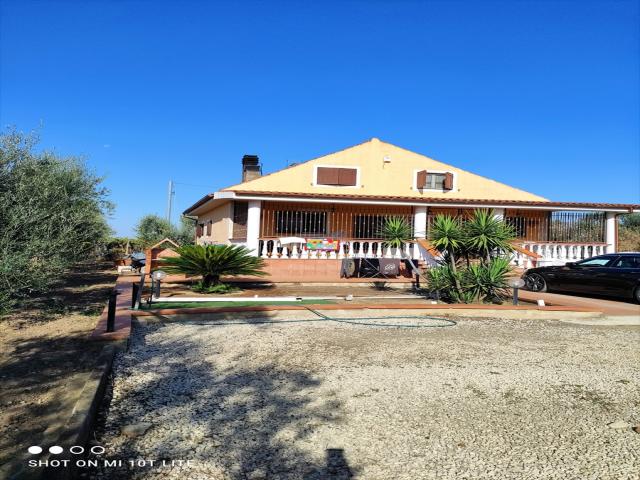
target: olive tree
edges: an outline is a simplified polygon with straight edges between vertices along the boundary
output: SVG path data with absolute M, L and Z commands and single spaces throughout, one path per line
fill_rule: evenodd
M 194 243 L 195 235 L 195 221 L 186 217 L 181 217 L 180 224 L 177 228 L 167 220 L 156 215 L 150 214 L 142 217 L 135 228 L 137 240 L 146 248 L 168 237 L 181 245 L 188 245 Z
M 0 313 L 7 310 L 20 299 L 32 294 L 46 292 L 57 278 L 76 262 L 88 259 L 100 253 L 110 232 L 106 217 L 113 207 L 108 200 L 108 191 L 102 184 L 103 179 L 92 172 L 79 157 L 63 157 L 49 151 L 36 151 L 37 139 L 36 135 L 25 135 L 14 130 L 9 130 L 0 136 Z

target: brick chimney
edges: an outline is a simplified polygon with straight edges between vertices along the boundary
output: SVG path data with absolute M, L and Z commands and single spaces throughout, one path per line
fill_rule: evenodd
M 256 155 L 244 155 L 242 159 L 242 182 L 244 182 L 258 178 L 262 176 L 262 171 L 261 166 L 259 162 L 259 157 Z

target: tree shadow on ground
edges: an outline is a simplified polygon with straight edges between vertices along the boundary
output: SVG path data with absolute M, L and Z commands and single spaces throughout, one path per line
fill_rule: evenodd
M 103 345 L 88 341 L 85 332 L 64 336 L 51 336 L 41 335 L 5 343 L 4 347 L 11 352 L 0 366 L 1 387 L 0 392 L 0 464 L 23 457 L 27 459 L 26 448 L 31 445 L 37 445 L 45 430 L 61 423 L 59 419 L 71 416 L 71 410 L 89 373 L 93 368 Z
M 75 266 L 61 277 L 46 293 L 38 294 L 28 298 L 22 299 L 14 311 L 0 318 L 0 320 L 9 320 L 18 328 L 23 328 L 30 324 L 34 324 L 47 322 L 56 317 L 76 314 L 94 316 L 100 314 L 106 303 L 109 293 L 113 288 L 117 275 L 110 265 L 104 264 L 84 263 Z
M 341 422 L 342 406 L 337 400 L 316 395 L 321 382 L 305 371 L 295 368 L 287 368 L 272 362 L 253 367 L 246 360 L 251 351 L 238 350 L 222 364 L 217 364 L 217 356 L 225 346 L 210 342 L 195 342 L 192 337 L 165 335 L 173 325 L 156 324 L 143 328 L 136 328 L 131 352 L 122 355 L 118 361 L 115 381 L 119 382 L 117 396 L 103 413 L 107 418 L 104 429 L 98 432 L 97 441 L 105 445 L 109 458 L 155 458 L 159 461 L 193 460 L 192 470 L 185 470 L 184 475 L 189 478 L 349 479 L 354 476 L 342 449 L 327 445 L 319 449 L 310 439 L 315 429 L 322 425 Z M 157 465 L 103 469 L 101 473 L 109 478 L 166 478 L 167 469 Z M 121 427 L 148 421 L 152 425 L 146 434 L 131 439 L 122 435 Z M 194 337 L 201 333 L 197 326 L 191 326 Z M 124 381 L 135 376 L 136 382 Z

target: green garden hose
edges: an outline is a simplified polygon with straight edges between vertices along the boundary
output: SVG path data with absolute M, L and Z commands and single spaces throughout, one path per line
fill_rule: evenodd
M 412 328 L 441 328 L 454 326 L 458 323 L 456 321 L 441 317 L 425 316 L 415 315 L 411 316 L 395 315 L 375 317 L 348 317 L 342 318 L 330 317 L 308 307 L 306 309 L 320 318 L 308 319 L 274 320 L 264 319 L 241 321 L 192 321 L 202 325 L 241 325 L 264 324 L 295 323 L 332 321 L 342 323 L 365 326 L 379 327 Z M 424 322 L 406 323 L 372 322 L 374 320 L 390 320 L 392 319 L 404 319 L 421 320 Z M 435 323 L 426 323 L 423 321 L 430 321 Z
M 398 315 L 394 316 L 370 317 L 350 317 L 340 318 L 330 317 L 310 308 L 304 307 L 309 311 L 317 315 L 325 320 L 358 325 L 382 327 L 413 328 L 443 328 L 457 325 L 457 322 L 446 318 L 429 316 L 421 316 L 417 315 L 409 316 L 402 316 Z M 441 323 L 434 324 L 414 323 L 378 323 L 368 322 L 371 320 L 385 320 L 387 319 L 413 319 L 428 320 Z

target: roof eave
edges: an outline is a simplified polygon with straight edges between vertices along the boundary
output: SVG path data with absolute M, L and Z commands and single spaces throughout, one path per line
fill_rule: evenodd
M 233 198 L 247 200 L 260 200 L 289 201 L 293 199 L 300 202 L 362 203 L 386 205 L 390 204 L 414 206 L 445 205 L 453 207 L 459 207 L 480 206 L 490 208 L 501 208 L 505 207 L 527 209 L 583 210 L 607 211 L 618 213 L 631 213 L 640 211 L 640 205 L 632 204 L 626 204 L 574 202 L 534 201 L 500 200 L 488 199 L 449 199 L 433 198 L 366 196 L 339 194 L 300 194 L 277 192 L 225 191 L 220 193 L 233 194 Z

